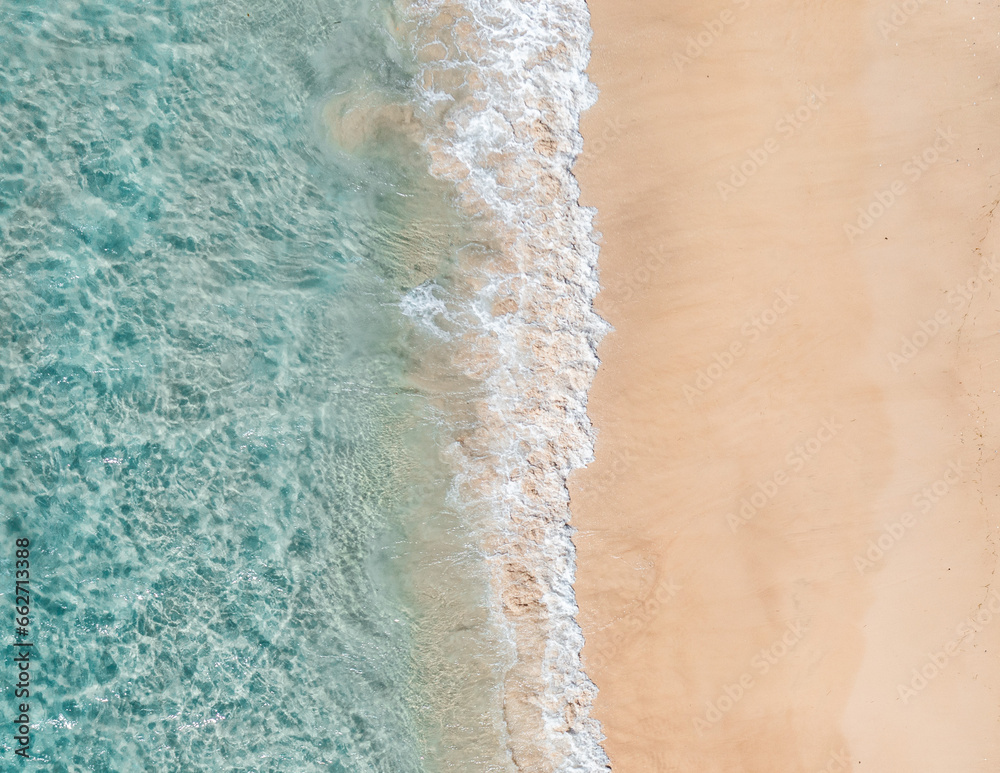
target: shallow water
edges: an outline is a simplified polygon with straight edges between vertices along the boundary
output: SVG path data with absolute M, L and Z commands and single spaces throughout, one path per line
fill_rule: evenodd
M 486 576 L 469 523 L 444 504 L 448 480 L 438 456 L 448 441 L 436 403 L 453 384 L 412 378 L 430 345 L 398 306 L 403 294 L 433 276 L 445 277 L 464 228 L 406 137 L 383 137 L 376 146 L 337 147 L 321 116 L 330 94 L 397 94 L 407 89 L 409 60 L 391 36 L 392 10 L 373 2 L 131 2 L 85 2 L 26 2 L 0 11 L 0 229 L 3 287 L 0 297 L 0 399 L 4 538 L 29 537 L 32 543 L 34 669 L 31 753 L 51 771 L 405 771 L 507 767 L 497 688 L 503 657 L 486 603 Z M 12 561 L 0 564 L 9 587 Z

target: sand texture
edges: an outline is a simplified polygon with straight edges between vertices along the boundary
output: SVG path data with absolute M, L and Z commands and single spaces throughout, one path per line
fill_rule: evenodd
M 847 770 L 919 773 L 1000 771 L 1000 614 L 997 389 L 1000 378 L 1000 251 L 993 217 L 1000 198 L 1000 106 L 998 100 L 1000 10 L 988 3 L 724 0 L 712 3 L 592 0 L 593 54 L 590 73 L 602 96 L 584 118 L 585 153 L 575 168 L 585 204 L 599 209 L 601 291 L 595 307 L 616 329 L 603 340 L 588 411 L 599 432 L 595 463 L 570 479 L 585 668 L 600 690 L 594 707 L 615 772 L 779 773 Z

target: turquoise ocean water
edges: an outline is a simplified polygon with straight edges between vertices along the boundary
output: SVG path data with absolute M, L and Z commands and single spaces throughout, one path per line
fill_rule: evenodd
M 403 293 L 435 276 L 444 282 L 466 226 L 410 147 L 389 138 L 364 152 L 337 146 L 323 126 L 322 107 L 330 94 L 403 93 L 413 73 L 412 62 L 393 37 L 393 9 L 379 0 L 92 0 L 88 2 L 13 0 L 0 4 L 0 439 L 2 529 L 0 643 L 13 642 L 13 540 L 32 540 L 32 763 L 38 771 L 145 771 L 336 771 L 509 770 L 497 686 L 505 657 L 485 608 L 487 578 L 469 529 L 445 504 L 449 476 L 438 462 L 440 391 L 412 378 L 429 338 L 418 336 L 398 305 Z M 20 768 L 10 731 L 0 735 L 4 770 Z M 14 711 L 10 654 L 4 660 L 4 717 Z

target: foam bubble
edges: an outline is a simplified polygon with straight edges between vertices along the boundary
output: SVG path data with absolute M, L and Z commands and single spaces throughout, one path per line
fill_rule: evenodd
M 404 295 L 399 304 L 401 311 L 419 327 L 434 336 L 443 340 L 451 340 L 453 333 L 448 329 L 454 327 L 457 321 L 454 315 L 449 309 L 444 299 L 440 297 L 441 289 L 434 281 L 427 281 L 413 288 Z
M 596 689 L 581 669 L 580 652 L 583 643 L 573 589 L 575 559 L 566 483 L 569 473 L 592 459 L 594 433 L 586 413 L 587 393 L 598 365 L 596 346 L 609 327 L 591 308 L 598 286 L 592 210 L 578 205 L 579 189 L 570 168 L 582 148 L 579 115 L 595 101 L 596 90 L 585 76 L 591 33 L 585 0 L 541 0 L 532 4 L 507 0 L 425 0 L 413 3 L 405 13 L 413 26 L 415 54 L 421 64 L 418 108 L 434 175 L 454 182 L 464 208 L 487 221 L 496 239 L 496 254 L 475 267 L 483 279 L 471 293 L 460 316 L 475 321 L 462 360 L 468 373 L 484 381 L 484 398 L 477 408 L 479 431 L 456 450 L 458 492 L 469 504 L 488 506 L 497 516 L 496 533 L 486 539 L 496 595 L 518 649 L 518 662 L 507 675 L 504 707 L 511 736 L 511 753 L 519 768 L 535 771 L 596 771 L 608 768 L 599 724 L 589 714 Z M 414 289 L 404 300 L 411 316 L 427 327 L 449 314 L 430 287 Z

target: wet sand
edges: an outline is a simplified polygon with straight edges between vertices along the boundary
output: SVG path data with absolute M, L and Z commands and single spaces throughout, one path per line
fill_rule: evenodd
M 584 120 L 585 151 L 576 168 L 585 204 L 599 209 L 602 287 L 595 307 L 616 328 L 603 342 L 589 412 L 599 432 L 595 462 L 570 480 L 585 668 L 600 690 L 595 706 L 615 773 L 674 771 L 996 771 L 999 764 L 1000 618 L 997 399 L 1000 376 L 1000 253 L 992 219 L 1000 198 L 998 10 L 973 3 L 797 3 L 739 0 L 711 4 L 592 0 L 593 56 L 590 72 L 602 95 Z

